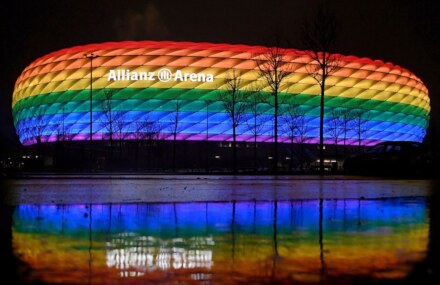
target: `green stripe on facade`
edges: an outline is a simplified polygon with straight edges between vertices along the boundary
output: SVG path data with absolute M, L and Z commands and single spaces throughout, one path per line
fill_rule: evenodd
M 206 100 L 209 105 L 209 112 L 224 112 L 223 104 L 218 100 L 220 92 L 226 92 L 222 90 L 190 89 L 178 89 L 174 88 L 168 89 L 148 88 L 144 89 L 125 88 L 121 89 L 99 89 L 93 91 L 93 111 L 102 111 L 102 102 L 105 98 L 105 91 L 113 90 L 112 100 L 115 111 L 150 111 L 155 110 L 169 112 L 174 111 L 174 106 L 171 100 L 183 100 L 182 112 L 189 112 L 206 111 Z M 343 108 L 373 110 L 371 119 L 376 120 L 402 123 L 415 125 L 426 128 L 429 113 L 424 109 L 413 105 L 384 101 L 328 96 L 326 102 L 327 112 L 330 112 L 330 108 Z M 50 114 L 78 112 L 89 112 L 90 108 L 89 102 L 90 90 L 79 90 L 77 91 L 70 91 L 56 92 L 29 97 L 16 103 L 13 109 L 14 122 L 36 115 L 29 108 L 35 106 L 43 106 L 45 114 Z M 319 117 L 319 96 L 303 94 L 294 95 L 284 93 L 280 95 L 280 102 L 303 105 L 308 110 L 307 116 Z M 259 111 L 268 114 L 274 109 L 267 104 L 260 104 Z M 327 113 L 328 118 L 332 114 Z M 252 92 L 248 92 L 252 97 Z

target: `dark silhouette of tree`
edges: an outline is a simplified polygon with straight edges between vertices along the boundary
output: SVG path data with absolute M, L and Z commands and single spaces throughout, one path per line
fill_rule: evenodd
M 65 109 L 64 107 L 60 110 L 62 110 L 62 114 L 61 121 L 56 128 L 56 142 L 63 142 L 68 139 L 67 132 L 67 127 L 65 123 Z
M 267 101 L 270 95 L 266 94 L 268 93 L 261 92 L 261 88 L 259 86 L 255 86 L 247 98 L 249 105 L 249 110 L 252 116 L 248 123 L 249 129 L 253 135 L 253 147 L 254 167 L 254 171 L 257 172 L 257 166 L 258 162 L 257 155 L 258 141 L 257 143 L 258 136 L 262 134 L 264 128 L 267 122 L 267 115 L 262 114 L 262 105 L 267 104 Z
M 289 138 L 290 152 L 290 158 L 289 169 L 291 172 L 293 168 L 294 156 L 294 144 L 296 136 L 296 123 L 293 112 L 290 112 L 291 106 L 292 105 L 288 106 L 286 111 L 283 117 L 283 125 L 282 129 L 284 134 Z
M 313 20 L 306 20 L 302 27 L 302 40 L 306 50 L 306 54 L 310 57 L 310 61 L 306 63 L 306 69 L 308 73 L 317 83 L 320 87 L 320 139 L 319 148 L 320 168 L 321 174 L 324 170 L 324 111 L 326 82 L 327 78 L 339 68 L 340 64 L 340 56 L 336 54 L 331 54 L 330 51 L 335 47 L 339 32 L 339 25 L 334 15 L 328 9 L 326 5 L 324 5 L 319 7 Z
M 337 108 L 333 108 L 331 112 L 331 116 L 327 121 L 327 126 L 328 133 L 333 141 L 335 146 L 335 155 L 337 158 L 338 154 L 338 145 L 340 138 L 344 133 L 345 132 L 344 127 L 345 122 L 344 119 L 344 110 L 339 109 Z
M 172 168 L 174 172 L 176 169 L 176 146 L 177 134 L 178 134 L 180 130 L 181 112 L 182 104 L 183 104 L 181 100 L 177 99 L 173 101 L 173 111 L 171 115 L 171 119 L 170 128 L 173 138 L 172 153 L 173 158 L 172 161 Z
M 104 98 L 102 102 L 101 101 L 101 106 L 103 113 L 103 122 L 105 131 L 105 135 L 110 142 L 110 159 L 114 158 L 113 157 L 113 151 L 114 143 L 113 145 L 114 133 L 116 128 L 115 126 L 116 114 L 113 107 L 112 96 L 113 98 L 113 91 L 109 90 L 104 90 Z
M 160 135 L 161 129 L 161 124 L 153 120 L 147 115 L 135 122 L 135 130 L 134 137 L 136 145 L 135 152 L 135 166 L 137 170 L 139 166 L 140 149 L 145 143 L 148 150 L 153 145 L 154 141 L 158 140 Z
M 210 155 L 209 140 L 209 106 L 210 102 L 209 100 L 205 100 L 206 108 L 206 138 L 204 143 L 205 151 L 205 166 L 206 172 L 209 172 L 209 159 Z
M 124 124 L 123 116 L 123 112 L 116 110 L 115 101 L 113 98 L 114 92 L 113 90 L 104 90 L 104 97 L 101 103 L 101 107 L 103 112 L 103 116 L 102 118 L 104 126 L 105 133 L 103 136 L 104 139 L 108 139 L 110 142 L 110 151 L 109 158 L 112 162 L 114 152 L 115 142 L 114 144 L 116 138 L 118 140 L 119 152 L 119 159 L 121 159 L 122 155 L 123 132 Z
M 124 139 L 124 129 L 125 123 L 124 119 L 123 114 L 122 112 L 116 112 L 114 118 L 114 124 L 115 132 L 117 136 L 119 149 L 119 160 L 123 159 L 122 158 L 123 147 Z
M 293 167 L 294 145 L 297 141 L 300 145 L 300 169 L 303 170 L 303 144 L 305 140 L 308 127 L 305 119 L 306 113 L 304 109 L 300 105 L 296 103 L 294 99 L 291 99 L 291 103 L 287 107 L 284 114 L 283 119 L 284 133 L 289 137 L 291 158 L 290 156 L 290 168 L 292 171 Z
M 31 114 L 32 112 L 32 118 L 30 122 L 30 125 L 29 130 L 32 137 L 34 138 L 37 145 L 37 153 L 40 159 L 41 155 L 41 146 L 43 135 L 44 132 L 47 127 L 48 129 L 48 123 L 45 117 L 46 113 L 46 107 L 42 105 L 32 107 L 32 108 Z
M 246 102 L 246 92 L 242 90 L 242 83 L 240 75 L 237 70 L 233 70 L 233 71 L 227 74 L 225 84 L 227 89 L 223 92 L 219 93 L 218 98 L 222 103 L 224 109 L 228 115 L 232 125 L 233 137 L 232 152 L 233 150 L 232 168 L 234 173 L 238 172 L 237 171 L 237 152 L 236 131 L 237 127 L 242 124 L 246 116 L 246 112 L 249 107 L 248 102 Z
M 274 109 L 274 126 L 273 128 L 274 138 L 273 171 L 276 173 L 278 170 L 278 126 L 279 108 L 281 104 L 280 93 L 285 86 L 287 77 L 291 74 L 292 68 L 290 61 L 287 58 L 287 51 L 280 47 L 280 42 L 277 38 L 273 47 L 264 48 L 257 54 L 254 57 L 258 72 L 259 77 L 263 80 L 272 97 L 270 101 Z
M 135 141 L 135 170 L 138 170 L 139 168 L 139 159 L 141 146 L 143 141 L 144 121 L 139 120 L 135 122 L 135 129 L 133 134 L 133 138 Z
M 358 152 L 361 152 L 362 141 L 364 138 L 365 134 L 368 130 L 367 122 L 370 118 L 371 113 L 367 110 L 363 109 L 355 109 L 351 111 L 352 117 L 351 123 L 351 127 L 354 131 L 357 137 L 358 145 Z
M 319 237 L 320 260 L 321 268 L 321 277 L 325 276 L 326 270 L 325 256 L 324 243 L 324 217 L 324 213 L 323 209 L 324 207 L 323 203 L 324 201 L 321 197 L 319 200 L 319 227 L 318 231 Z
M 65 123 L 65 107 L 64 107 L 60 110 L 62 110 L 62 114 L 61 121 L 56 127 L 55 148 L 55 167 L 59 169 L 63 166 L 60 165 L 64 162 L 66 154 L 65 144 L 66 140 L 70 140 L 68 135 L 69 131 L 68 128 Z
M 63 128 L 62 123 L 58 125 L 54 128 L 55 136 L 54 136 L 56 144 L 63 142 L 65 138 L 64 132 Z
M 308 124 L 306 119 L 307 113 L 307 111 L 299 107 L 298 106 L 297 115 L 297 121 L 296 123 L 297 127 L 296 129 L 297 133 L 296 138 L 299 145 L 299 154 L 300 170 L 303 171 L 304 169 L 305 147 L 308 137 L 307 135 L 310 130 L 310 126 Z
M 342 109 L 340 113 L 341 113 L 342 126 L 343 130 L 343 145 L 344 147 L 343 152 L 344 159 L 347 155 L 346 152 L 347 134 L 349 133 L 350 129 L 350 125 L 352 122 L 353 118 L 353 114 L 351 110 L 349 109 Z

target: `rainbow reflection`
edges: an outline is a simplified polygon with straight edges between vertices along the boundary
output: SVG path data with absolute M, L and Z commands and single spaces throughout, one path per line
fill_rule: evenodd
M 171 283 L 178 282 L 209 281 L 225 283 L 296 282 L 314 283 L 326 278 L 341 278 L 349 276 L 367 276 L 378 279 L 403 279 L 411 270 L 413 265 L 424 258 L 428 243 L 428 222 L 425 198 L 395 198 L 382 200 L 326 200 L 322 202 L 314 200 L 266 202 L 233 202 L 142 204 L 66 205 L 19 205 L 14 215 L 13 244 L 16 255 L 32 269 L 32 275 L 22 277 L 27 281 L 41 281 L 50 283 L 89 284 L 148 282 Z M 320 212 L 322 212 L 322 231 L 320 231 Z M 319 241 L 322 234 L 322 248 Z

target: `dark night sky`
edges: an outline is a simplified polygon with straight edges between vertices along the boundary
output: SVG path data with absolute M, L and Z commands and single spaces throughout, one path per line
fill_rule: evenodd
M 1 33 L 0 98 L 0 129 L 1 141 L 0 146 L 4 149 L 7 142 L 17 140 L 12 122 L 11 107 L 12 94 L 15 81 L 23 69 L 35 59 L 50 52 L 71 46 L 108 41 L 129 40 L 156 40 L 203 41 L 216 43 L 259 44 L 268 44 L 275 31 L 279 31 L 290 40 L 292 47 L 301 49 L 300 28 L 305 16 L 312 16 L 320 0 L 262 1 L 203 1 L 199 0 L 173 1 L 143 1 L 139 0 L 107 1 L 64 0 L 60 1 L 17 1 L 1 7 L 0 26 Z M 436 8 L 436 1 L 374 0 L 336 0 L 328 2 L 341 23 L 341 33 L 336 51 L 345 54 L 349 54 L 392 62 L 408 69 L 422 79 L 430 92 L 432 112 L 431 124 L 435 129 L 434 134 L 440 134 L 440 72 L 440 17 Z

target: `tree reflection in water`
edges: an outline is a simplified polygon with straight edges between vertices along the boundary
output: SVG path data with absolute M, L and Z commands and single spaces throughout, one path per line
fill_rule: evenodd
M 12 226 L 14 254 L 32 270 L 32 274 L 21 277 L 24 281 L 40 281 L 49 283 L 96 284 L 107 282 L 165 282 L 203 280 L 231 283 L 285 282 L 318 283 L 326 279 L 356 276 L 388 280 L 405 278 L 413 268 L 414 264 L 424 259 L 427 251 L 429 229 L 426 198 L 395 198 L 376 200 L 318 200 L 180 203 L 97 204 L 77 205 L 18 205 L 15 209 Z

